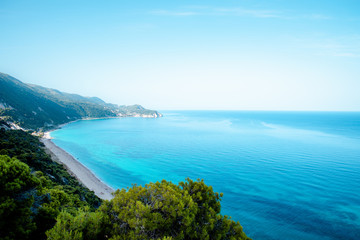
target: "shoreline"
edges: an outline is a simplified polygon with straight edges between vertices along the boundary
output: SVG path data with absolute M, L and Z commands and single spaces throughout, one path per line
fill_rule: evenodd
M 63 149 L 56 145 L 52 140 L 53 139 L 50 134 L 51 132 L 61 128 L 66 125 L 75 122 L 83 120 L 87 121 L 90 120 L 97 120 L 118 118 L 122 118 L 127 116 L 116 116 L 117 117 L 110 117 L 92 118 L 88 117 L 75 120 L 55 126 L 51 129 L 41 134 L 34 134 L 39 136 L 40 141 L 44 144 L 45 148 L 45 152 L 50 155 L 52 160 L 58 163 L 63 165 L 65 169 L 83 185 L 89 189 L 89 190 L 94 191 L 95 195 L 104 200 L 110 200 L 115 197 L 111 194 L 116 191 L 102 181 L 89 169 L 81 163 L 70 154 Z M 129 117 L 141 117 L 148 118 L 148 116 L 142 116 L 128 116 Z M 159 117 L 163 116 L 161 113 Z
M 70 154 L 63 149 L 58 146 L 53 142 L 51 141 L 50 130 L 49 132 L 44 133 L 44 137 L 40 138 L 40 141 L 45 145 L 45 149 L 47 153 L 51 156 L 52 160 L 59 163 L 63 165 L 67 171 L 79 181 L 79 182 L 92 191 L 94 191 L 95 195 L 104 200 L 110 200 L 115 197 L 111 194 L 115 191 L 111 187 L 107 185 L 103 182 L 92 172 L 85 166 L 77 160 Z

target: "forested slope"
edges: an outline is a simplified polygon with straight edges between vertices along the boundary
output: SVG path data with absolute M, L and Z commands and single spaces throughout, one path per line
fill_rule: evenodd
M 66 93 L 53 89 L 43 87 L 31 84 L 26 84 L 6 74 L 0 73 L 0 117 L 7 121 L 14 122 L 23 128 L 37 130 L 44 130 L 54 128 L 60 124 L 67 123 L 74 120 L 85 118 L 127 117 L 161 117 L 161 114 L 156 111 L 146 109 L 139 105 L 126 106 L 106 103 L 102 100 L 96 97 L 85 97 L 75 94 Z
M 41 143 L 38 138 L 30 134 L 20 130 L 12 130 L 6 131 L 0 128 L 0 235 L 0 239 L 45 239 L 45 231 L 54 226 L 56 217 L 60 212 L 65 210 L 70 212 L 82 207 L 87 207 L 94 210 L 100 206 L 101 200 L 92 192 L 83 186 L 63 168 L 63 166 L 51 160 L 49 156 L 45 153 Z

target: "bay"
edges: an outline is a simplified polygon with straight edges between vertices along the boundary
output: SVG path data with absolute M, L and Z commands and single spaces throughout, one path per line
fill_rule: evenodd
M 69 124 L 51 133 L 54 143 L 70 153 L 106 183 L 115 189 L 130 187 L 134 184 L 142 185 L 164 179 L 176 183 L 188 177 L 195 179 L 202 179 L 216 191 L 225 193 L 222 202 L 222 214 L 230 215 L 236 221 L 240 222 L 248 236 L 258 240 L 292 239 L 297 240 L 318 239 L 322 240 L 345 239 L 360 239 L 360 112 L 277 112 L 255 111 L 163 111 L 165 117 L 156 119 L 136 118 L 127 118 L 81 121 Z

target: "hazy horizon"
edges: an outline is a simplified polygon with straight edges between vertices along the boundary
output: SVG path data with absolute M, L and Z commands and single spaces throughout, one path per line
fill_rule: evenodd
M 87 96 L 96 96 L 107 102 L 123 105 L 139 104 L 147 108 L 159 110 L 213 110 L 310 111 L 360 111 L 360 2 L 344 0 L 316 1 L 255 0 L 203 1 L 144 1 L 79 1 L 61 0 L 16 1 L 2 0 L 0 4 L 0 72 L 8 74 L 24 82 Z

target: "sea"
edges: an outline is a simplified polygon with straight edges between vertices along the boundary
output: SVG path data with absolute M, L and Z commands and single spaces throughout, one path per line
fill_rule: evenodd
M 176 183 L 183 181 L 188 177 L 194 180 L 202 179 L 216 191 L 223 193 L 221 214 L 231 216 L 233 220 L 239 221 L 247 235 L 255 240 L 360 240 L 360 112 L 298 112 L 254 111 L 162 111 L 164 117 L 155 119 L 149 118 L 124 118 L 80 121 L 69 124 L 51 133 L 54 143 L 71 154 L 103 181 L 114 189 L 131 187 L 133 184 L 142 185 L 164 179 Z

